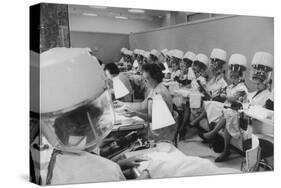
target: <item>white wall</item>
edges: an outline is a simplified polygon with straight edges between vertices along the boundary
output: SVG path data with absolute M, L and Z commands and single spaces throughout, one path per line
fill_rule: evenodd
M 111 18 L 98 16 L 96 17 L 79 15 L 73 14 L 69 14 L 69 21 L 70 31 L 81 31 L 90 32 L 109 33 L 128 34 L 132 32 L 137 32 L 150 30 L 153 28 L 157 28 L 160 26 L 159 22 L 152 21 L 136 20 L 129 20 L 131 19 L 126 20 Z
M 129 48 L 129 35 L 127 34 L 105 33 L 85 32 L 75 31 L 71 31 L 70 33 L 71 45 L 73 47 L 88 47 L 92 49 L 92 50 L 97 49 L 96 56 L 100 59 L 105 63 L 110 63 L 115 62 L 120 60 L 120 49 L 123 47 Z
M 184 51 L 190 50 L 196 53 L 204 53 L 208 56 L 214 47 L 225 49 L 228 53 L 228 57 L 234 53 L 241 53 L 247 56 L 248 62 L 248 68 L 250 68 L 250 63 L 255 52 L 260 51 L 265 51 L 274 54 L 274 22 L 273 18 L 267 17 L 241 16 L 235 16 L 226 18 L 192 24 L 188 24 L 170 27 L 147 32 L 133 33 L 130 36 L 130 47 L 149 50 L 154 49 L 160 50 L 165 48 L 172 49 L 178 48 Z M 254 88 L 250 80 L 246 79 L 247 86 L 248 85 L 252 91 Z M 246 75 L 249 79 L 249 70 Z

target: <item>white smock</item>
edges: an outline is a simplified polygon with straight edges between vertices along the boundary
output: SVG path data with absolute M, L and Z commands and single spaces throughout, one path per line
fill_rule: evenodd
M 254 106 L 254 105 L 263 106 L 264 106 L 266 102 L 272 95 L 270 91 L 266 89 L 257 94 L 257 91 L 253 92 L 254 93 L 249 93 L 248 98 L 250 104 Z
M 60 184 L 72 184 L 77 183 L 98 182 L 111 181 L 115 181 L 126 180 L 118 164 L 103 157 L 86 152 L 82 152 L 81 154 L 57 154 L 53 170 L 53 175 L 51 181 L 51 185 Z

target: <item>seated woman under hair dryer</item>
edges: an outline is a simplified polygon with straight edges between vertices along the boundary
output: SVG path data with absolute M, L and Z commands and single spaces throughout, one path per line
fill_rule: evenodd
M 223 96 L 225 96 L 225 90 L 227 86 L 227 83 L 224 78 L 224 72 L 223 67 L 226 63 L 227 52 L 222 49 L 216 48 L 214 48 L 210 56 L 210 64 L 213 78 L 212 76 L 211 80 L 207 83 L 207 91 L 212 99 L 217 101 L 224 102 L 224 97 L 221 98 L 221 94 Z
M 200 137 L 208 140 L 214 138 L 220 130 L 224 128 L 224 149 L 222 153 L 219 157 L 215 159 L 215 162 L 221 162 L 227 160 L 230 153 L 230 140 L 233 136 L 233 138 L 239 138 L 241 133 L 239 128 L 238 115 L 238 110 L 242 107 L 242 103 L 246 101 L 248 94 L 248 90 L 244 82 L 243 74 L 247 68 L 247 61 L 245 56 L 241 54 L 234 54 L 230 57 L 229 64 L 229 78 L 232 84 L 228 86 L 226 90 L 226 100 L 224 104 L 214 101 L 207 101 L 203 104 L 207 113 L 208 123 L 216 123 L 214 128 L 210 131 L 204 134 L 199 134 Z
M 91 57 L 87 49 L 77 48 L 54 48 L 40 54 L 40 104 L 40 109 L 30 109 L 40 114 L 40 124 L 43 135 L 53 147 L 53 152 L 49 164 L 46 184 L 62 184 L 91 182 L 114 181 L 125 179 L 121 169 L 136 166 L 139 160 L 133 159 L 122 160 L 115 162 L 109 160 L 98 155 L 99 146 L 103 140 L 109 133 L 114 123 L 114 115 L 110 96 L 105 90 L 105 77 L 103 71 L 96 58 Z M 34 64 L 30 70 L 39 69 L 38 65 Z M 32 100 L 31 103 L 36 103 L 36 100 Z
M 191 89 L 195 91 L 196 92 L 202 92 L 204 91 L 201 91 L 206 89 L 206 78 L 202 75 L 205 75 L 205 71 L 207 70 L 208 66 L 208 62 L 209 60 L 207 56 L 201 53 L 197 55 L 196 56 L 192 65 L 192 70 L 190 70 L 188 71 L 188 75 L 191 80 Z M 191 122 L 190 124 L 190 111 L 191 113 L 190 105 L 189 101 L 187 101 L 184 108 L 184 115 L 183 120 L 180 127 L 180 139 L 183 139 L 185 136 L 187 132 L 187 128 L 193 123 Z
M 176 50 L 172 50 L 171 57 L 171 64 L 172 68 L 171 75 L 171 80 L 175 80 L 176 81 L 178 80 L 180 75 L 180 71 L 179 69 L 180 63 L 182 60 L 184 54 L 181 50 L 175 49 Z
M 135 72 L 137 72 L 139 65 L 139 64 L 141 60 L 140 59 L 141 55 L 140 57 L 141 51 L 140 49 L 136 49 L 133 51 L 134 57 L 134 62 L 133 60 L 132 70 Z
M 267 87 L 269 81 L 271 76 L 271 72 L 273 69 L 273 57 L 270 53 L 264 52 L 256 52 L 253 58 L 251 66 L 251 81 L 255 84 L 257 91 L 248 94 L 247 99 L 249 106 L 255 106 L 255 105 L 259 106 L 266 107 L 266 103 L 271 97 L 270 92 Z M 225 138 L 224 136 L 225 144 L 224 151 L 216 160 L 216 162 L 219 162 L 227 160 L 230 153 L 229 151 L 230 139 L 233 137 L 237 137 L 241 135 L 238 129 L 237 114 L 238 113 L 234 111 L 229 109 L 224 111 L 224 118 L 220 119 L 216 126 L 211 132 L 201 135 L 202 139 L 209 139 L 213 137 L 221 128 L 225 127 Z M 240 84 L 240 87 L 245 87 Z M 235 88 L 231 89 L 235 91 Z
M 265 107 L 266 102 L 270 99 L 272 99 L 272 93 L 273 91 L 270 92 L 268 88 L 269 83 L 271 79 L 271 74 L 273 70 L 273 57 L 270 53 L 264 52 L 256 52 L 254 56 L 252 61 L 251 78 L 252 82 L 255 84 L 257 91 L 254 92 L 249 94 L 248 99 L 250 104 L 253 105 L 257 105 Z
M 214 48 L 210 56 L 210 66 L 212 74 L 213 77 L 207 82 L 206 87 L 207 88 L 201 87 L 200 86 L 201 93 L 205 94 L 203 99 L 207 100 L 211 100 L 216 101 L 223 102 L 227 99 L 225 98 L 226 92 L 227 82 L 225 81 L 224 76 L 223 66 L 224 66 L 226 62 L 226 58 L 227 54 L 226 51 L 222 50 L 223 49 Z M 193 126 L 200 122 L 200 121 L 206 117 L 206 112 L 204 108 L 202 108 L 201 111 L 200 115 L 195 118 L 189 125 Z
M 188 51 L 183 57 L 183 59 L 180 63 L 180 72 L 179 79 L 177 81 L 184 86 L 186 86 L 190 84 L 193 78 L 196 78 L 195 77 L 195 75 L 192 69 L 192 65 L 196 57 L 196 55 L 192 52 Z M 194 77 L 193 76 L 194 74 Z

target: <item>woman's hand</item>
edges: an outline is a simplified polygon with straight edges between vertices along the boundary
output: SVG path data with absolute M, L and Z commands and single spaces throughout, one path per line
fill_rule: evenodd
M 144 159 L 136 157 L 131 157 L 126 159 L 120 160 L 119 159 L 118 163 L 121 168 L 121 169 L 125 170 L 124 169 L 134 168 L 132 167 L 137 167 L 141 164 L 139 163 L 147 160 L 145 159 Z
M 117 100 L 116 100 L 113 102 L 114 108 L 119 108 L 125 105 L 125 103 L 121 101 Z
M 137 116 L 137 112 L 131 111 L 130 110 L 126 108 L 124 111 L 125 111 L 125 112 L 124 116 L 127 117 L 132 117 Z

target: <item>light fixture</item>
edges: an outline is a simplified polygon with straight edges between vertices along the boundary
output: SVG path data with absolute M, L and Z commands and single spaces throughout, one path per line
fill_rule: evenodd
M 128 17 L 122 16 L 115 16 L 116 19 L 128 19 Z
M 91 13 L 83 13 L 84 16 L 99 16 L 97 14 Z
M 145 11 L 141 9 L 129 9 L 128 12 L 135 13 L 144 13 Z
M 101 9 L 106 9 L 108 7 L 104 6 L 89 6 L 90 8 Z

